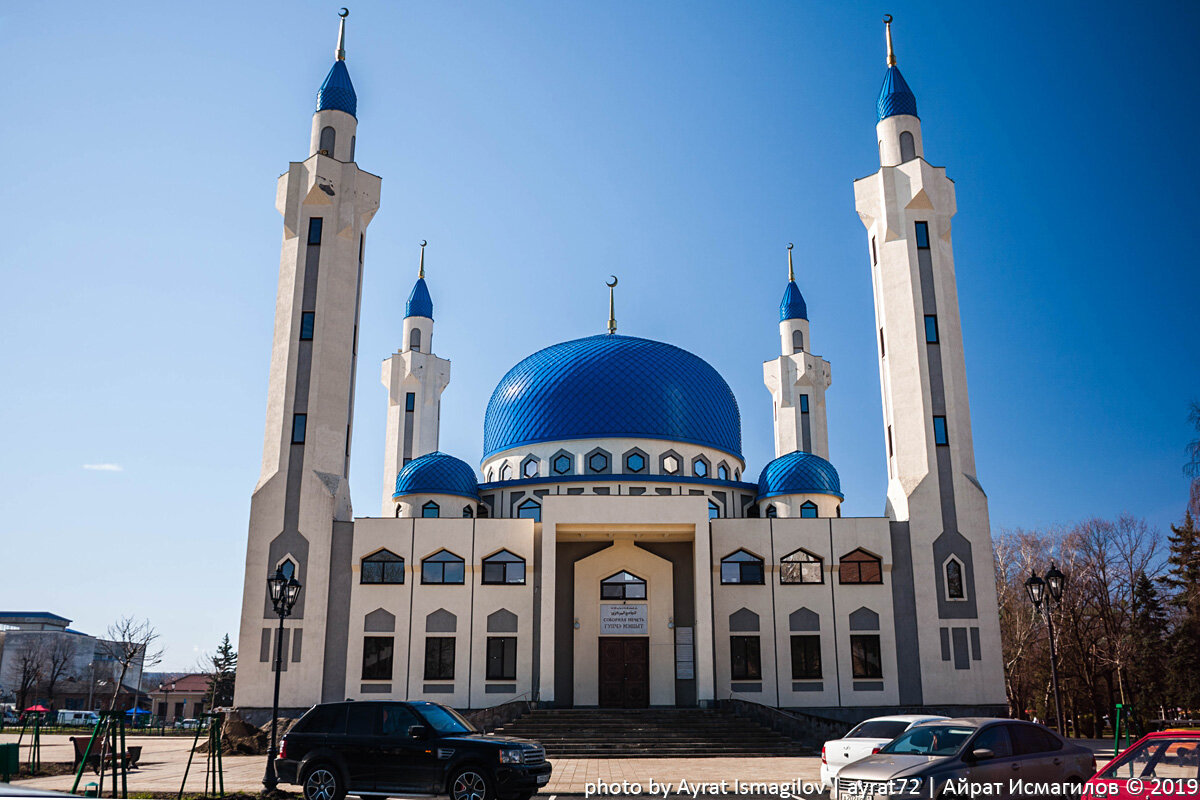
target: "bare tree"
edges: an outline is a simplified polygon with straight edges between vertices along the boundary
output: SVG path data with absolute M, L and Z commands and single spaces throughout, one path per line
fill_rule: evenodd
M 29 702 L 36 693 L 37 687 L 42 682 L 45 657 L 43 641 L 40 637 L 22 637 L 21 646 L 17 653 L 18 681 L 17 697 L 19 710 L 24 710 Z
M 156 645 L 160 636 L 148 619 L 139 621 L 130 615 L 121 618 L 107 627 L 107 640 L 100 642 L 101 650 L 113 664 L 114 685 L 109 710 L 115 712 L 120 690 L 133 665 L 138 664 L 139 684 L 141 676 L 147 668 L 158 664 L 162 661 L 163 650 Z
M 70 676 L 71 669 L 78 656 L 78 644 L 73 634 L 56 636 L 44 648 L 44 661 L 43 674 L 47 698 L 53 709 L 55 690 L 62 681 Z

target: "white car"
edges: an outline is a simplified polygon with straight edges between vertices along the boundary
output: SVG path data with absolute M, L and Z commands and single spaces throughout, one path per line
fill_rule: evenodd
M 913 726 L 921 723 L 946 719 L 942 716 L 916 715 L 897 715 L 872 718 L 860 723 L 842 738 L 825 742 L 822 748 L 821 778 L 822 788 L 832 788 L 834 780 L 842 767 L 871 755 Z

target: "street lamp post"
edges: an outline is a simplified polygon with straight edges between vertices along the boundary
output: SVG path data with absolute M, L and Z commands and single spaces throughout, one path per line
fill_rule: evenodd
M 274 574 L 267 578 L 268 591 L 275 612 L 279 618 L 279 625 L 277 633 L 274 664 L 275 669 L 270 745 L 263 785 L 267 791 L 274 791 L 278 783 L 274 762 L 277 751 L 277 723 L 279 708 L 280 681 L 283 659 L 283 643 L 284 621 L 290 614 L 301 590 L 301 585 L 294 576 L 289 577 L 284 575 L 282 568 L 277 568 Z
M 165 727 L 170 708 L 169 696 L 171 691 L 175 689 L 175 684 L 173 682 L 169 684 L 159 684 L 159 691 L 164 693 L 164 705 L 162 717 L 162 727 L 165 732 Z
M 1066 576 L 1052 563 L 1044 579 L 1038 576 L 1036 571 L 1031 571 L 1031 576 L 1025 583 L 1028 594 L 1036 609 L 1043 615 L 1048 627 L 1050 650 L 1051 673 L 1056 715 L 1056 726 L 1060 734 L 1065 735 L 1057 666 L 1056 643 L 1052 615 L 1052 605 L 1061 602 L 1062 594 L 1066 581 Z

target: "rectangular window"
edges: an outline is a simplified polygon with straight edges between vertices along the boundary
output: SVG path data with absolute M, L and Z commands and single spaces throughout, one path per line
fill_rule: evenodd
M 879 329 L 879 334 L 880 356 L 885 358 L 886 354 L 884 336 L 884 332 L 882 328 Z
M 871 238 L 871 257 L 873 266 L 877 265 L 877 256 L 876 239 L 873 235 Z
M 928 226 L 927 222 L 921 221 L 917 221 L 915 225 L 916 246 L 920 249 L 928 249 L 930 246 L 929 239 Z
M 300 413 L 294 414 L 292 433 L 292 444 L 302 444 L 305 442 L 306 428 L 306 414 Z
M 758 636 L 730 636 L 731 676 L 732 680 L 757 680 L 762 678 L 761 664 L 760 641 Z
M 943 446 L 948 445 L 948 434 L 945 416 L 933 416 L 933 426 L 936 445 Z
M 486 680 L 516 680 L 517 637 L 487 637 L 486 667 Z
M 312 217 L 310 221 L 307 240 L 307 245 L 321 245 L 323 221 L 321 217 Z
M 800 409 L 801 413 L 809 413 L 809 396 L 805 394 L 800 395 Z
M 405 408 L 406 412 L 411 412 L 415 410 L 415 393 L 411 392 L 407 392 L 405 398 Z
M 820 646 L 820 635 L 791 635 L 792 676 L 793 680 L 818 679 L 822 677 Z
M 454 676 L 455 648 L 456 640 L 452 637 L 430 637 L 425 639 L 425 657 L 424 680 L 452 680 Z
M 386 637 L 368 636 L 364 638 L 362 669 L 362 680 L 391 680 L 393 672 L 394 637 Z
M 854 678 L 883 678 L 880 644 L 880 637 L 876 635 L 850 635 L 852 666 L 852 674 Z
M 315 322 L 315 312 L 310 311 L 302 312 L 300 335 L 300 340 L 304 341 L 313 339 L 314 326 Z
M 939 343 L 938 327 L 936 315 L 924 315 L 926 343 Z

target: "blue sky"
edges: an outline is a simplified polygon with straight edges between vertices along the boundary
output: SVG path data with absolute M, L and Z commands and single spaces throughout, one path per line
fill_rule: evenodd
M 979 477 L 990 496 L 993 527 L 1037 527 L 1129 511 L 1165 528 L 1183 509 L 1187 404 L 1200 397 L 1194 323 L 1199 288 L 1193 256 L 1198 5 L 710 2 L 356 2 L 348 24 L 348 63 L 359 97 L 358 165 L 383 177 L 382 208 L 368 230 L 352 478 L 357 515 L 379 514 L 385 400 L 378 363 L 397 348 L 420 239 L 428 239 L 427 274 L 436 307 L 435 351 L 454 363 L 443 407 L 442 449 L 478 464 L 486 399 L 505 370 L 541 346 L 605 330 L 608 274 L 617 274 L 620 332 L 668 341 L 699 354 L 725 375 L 740 403 L 748 471 L 753 476 L 772 455 L 770 399 L 761 382 L 761 362 L 778 353 L 777 312 L 792 240 L 817 352 L 833 362 L 829 442 L 852 516 L 882 514 L 885 473 L 866 236 L 853 208 L 852 180 L 876 171 L 874 102 L 885 70 L 881 14 L 894 13 L 898 61 L 919 102 L 927 158 L 956 180 L 955 249 Z M 4 143 L 2 373 L 0 444 L 0 607 L 51 610 L 96 633 L 121 613 L 149 616 L 163 633 L 169 669 L 185 668 L 237 626 L 250 495 L 259 472 L 281 224 L 273 205 L 276 176 L 307 154 L 312 97 L 333 60 L 337 5 L 319 2 L 58 4 L 0 5 L 0 45 L 9 57 Z

